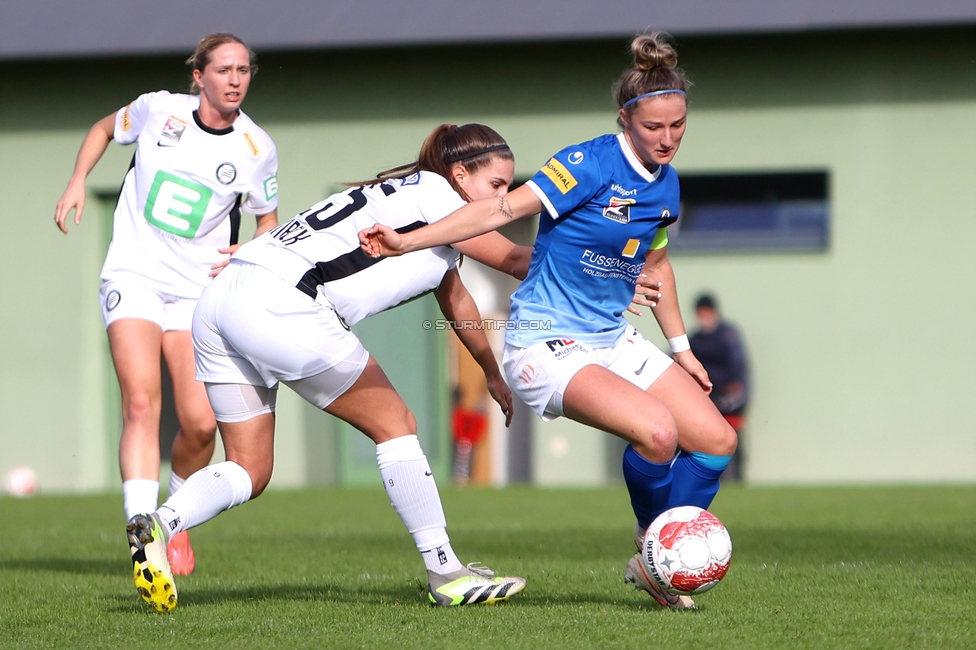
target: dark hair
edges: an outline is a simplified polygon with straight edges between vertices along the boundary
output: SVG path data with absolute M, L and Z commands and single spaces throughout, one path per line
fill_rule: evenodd
M 242 44 L 248 52 L 250 69 L 252 77 L 257 73 L 256 54 L 242 40 L 230 33 L 215 33 L 206 36 L 200 41 L 195 51 L 185 62 L 194 70 L 198 70 L 202 73 L 210 61 L 212 52 L 221 45 L 232 43 Z M 195 80 L 191 78 L 190 94 L 199 94 L 200 88 Z
M 640 34 L 631 41 L 630 48 L 634 58 L 634 67 L 623 73 L 614 87 L 613 94 L 619 108 L 623 108 L 628 101 L 645 94 L 665 90 L 672 90 L 686 92 L 691 85 L 681 70 L 677 69 L 677 53 L 674 47 L 669 41 L 670 36 L 663 32 L 654 32 L 650 34 Z M 624 122 L 618 115 L 618 124 L 622 127 Z
M 490 164 L 494 157 L 510 160 L 514 160 L 514 155 L 503 138 L 495 131 L 487 126 L 479 124 L 467 124 L 460 126 L 449 124 L 442 124 L 433 130 L 424 141 L 416 161 L 386 170 L 376 175 L 375 179 L 346 184 L 350 186 L 359 186 L 371 184 L 391 179 L 405 178 L 420 171 L 429 171 L 444 177 L 458 193 L 467 201 L 472 200 L 456 182 L 451 171 L 453 164 L 461 164 L 468 172 L 472 173 Z
M 718 311 L 717 301 L 711 294 L 705 293 L 699 296 L 695 304 L 695 309 L 710 309 L 716 311 Z

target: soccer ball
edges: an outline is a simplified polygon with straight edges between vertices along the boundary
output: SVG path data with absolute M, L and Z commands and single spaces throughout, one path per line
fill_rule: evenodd
M 663 589 L 673 594 L 688 595 L 701 593 L 714 587 L 726 574 L 731 560 L 732 542 L 727 530 L 717 518 L 706 510 L 693 506 L 680 506 L 666 511 L 656 518 L 647 530 L 644 538 L 641 555 L 641 561 L 648 575 Z
M 12 496 L 20 498 L 31 496 L 37 492 L 39 487 L 38 480 L 34 472 L 29 467 L 23 466 L 18 466 L 10 470 L 4 478 L 3 484 L 3 488 L 6 493 Z

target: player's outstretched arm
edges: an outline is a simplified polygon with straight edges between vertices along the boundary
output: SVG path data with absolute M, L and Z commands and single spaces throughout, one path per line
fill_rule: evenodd
M 524 280 L 527 275 L 532 253 L 532 247 L 517 245 L 498 232 L 488 232 L 473 238 L 455 243 L 454 248 L 463 254 L 489 267 L 512 276 L 519 280 Z
M 484 371 L 491 396 L 499 405 L 506 419 L 505 423 L 506 427 L 510 425 L 513 414 L 512 392 L 502 377 L 492 350 L 483 329 L 480 311 L 461 280 L 456 268 L 447 273 L 434 294 L 444 315 L 451 323 L 454 330 L 461 342 Z
M 455 243 L 492 231 L 515 220 L 540 212 L 543 204 L 528 186 L 523 185 L 505 196 L 488 198 L 472 202 L 457 210 L 441 220 L 408 233 L 399 234 L 387 227 L 378 224 L 360 232 L 361 247 L 370 257 L 394 256 L 417 250 Z
M 649 251 L 646 257 L 643 274 L 650 283 L 659 283 L 659 296 L 653 313 L 664 335 L 671 344 L 672 339 L 684 340 L 678 351 L 673 354 L 674 360 L 696 380 L 706 393 L 711 392 L 712 384 L 706 371 L 687 345 L 686 329 L 680 311 L 678 302 L 674 272 L 667 255 L 667 246 L 659 249 Z
M 115 112 L 95 123 L 91 128 L 83 142 L 78 154 L 73 172 L 66 189 L 57 204 L 54 219 L 57 226 L 66 235 L 68 231 L 66 223 L 70 211 L 74 209 L 75 213 L 74 224 L 80 224 L 86 199 L 85 183 L 88 175 L 103 155 L 114 136 Z

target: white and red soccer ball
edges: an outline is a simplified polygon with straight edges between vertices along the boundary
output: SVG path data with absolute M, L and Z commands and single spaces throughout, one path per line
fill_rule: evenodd
M 5 476 L 3 482 L 3 490 L 10 496 L 21 498 L 32 496 L 39 490 L 39 483 L 36 474 L 29 467 L 23 466 L 19 466 L 11 469 Z
M 641 561 L 648 576 L 663 589 L 673 594 L 684 595 L 698 594 L 714 587 L 726 574 L 731 560 L 732 542 L 727 530 L 717 518 L 706 510 L 693 506 L 681 506 L 666 511 L 656 518 L 646 531 L 641 554 Z

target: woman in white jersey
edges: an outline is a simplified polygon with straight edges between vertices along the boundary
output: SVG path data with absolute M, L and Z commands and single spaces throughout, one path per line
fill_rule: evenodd
M 404 232 L 438 220 L 474 199 L 503 196 L 514 179 L 514 156 L 502 138 L 488 127 L 472 124 L 462 126 L 441 125 L 426 139 L 417 162 L 379 175 L 376 179 L 333 195 L 242 248 L 202 296 L 193 317 L 193 339 L 197 357 L 197 377 L 205 384 L 221 433 L 228 460 L 196 472 L 155 514 L 132 518 L 127 529 L 133 554 L 136 585 L 144 599 L 163 612 L 177 605 L 175 585 L 166 567 L 166 538 L 260 495 L 272 475 L 275 397 L 279 381 L 286 384 L 310 403 L 349 423 L 375 441 L 379 469 L 391 503 L 412 535 L 427 569 L 429 601 L 439 607 L 503 601 L 525 587 L 522 577 L 496 577 L 486 570 L 463 566 L 452 550 L 436 485 L 418 440 L 416 420 L 375 360 L 348 327 L 367 317 L 432 291 L 450 322 L 481 322 L 477 306 L 461 282 L 456 268 L 459 252 L 519 278 L 525 277 L 532 249 L 518 246 L 496 233 L 394 259 L 370 259 L 359 247 L 358 230 L 378 222 Z M 511 422 L 512 394 L 503 380 L 483 330 L 461 326 L 455 332 L 485 372 L 490 392 Z
M 101 274 L 100 300 L 121 392 L 123 423 L 119 454 L 126 518 L 154 511 L 158 504 L 160 454 L 161 354 L 172 378 L 175 406 L 180 428 L 173 445 L 170 493 L 176 492 L 185 478 L 211 461 L 217 427 L 203 385 L 195 380 L 193 350 L 190 329 L 193 310 L 201 293 L 237 248 L 241 207 L 257 216 L 257 235 L 277 226 L 277 155 L 272 139 L 239 109 L 256 69 L 253 52 L 232 34 L 213 34 L 203 38 L 187 63 L 192 66 L 192 94 L 148 93 L 94 124 L 83 143 L 67 188 L 57 205 L 54 222 L 66 234 L 69 211 L 75 210 L 74 224 L 80 224 L 86 199 L 85 180 L 113 139 L 122 144 L 139 143 L 124 181 L 115 214 L 112 240 Z M 192 573 L 195 560 L 185 534 L 170 546 L 175 573 Z
M 636 541 L 640 547 L 647 526 L 664 510 L 684 504 L 708 508 L 719 486 L 718 479 L 737 446 L 735 433 L 707 397 L 711 387 L 707 374 L 690 350 L 678 304 L 673 271 L 667 257 L 667 226 L 676 220 L 680 203 L 677 176 L 670 164 L 685 132 L 687 79 L 676 68 L 677 54 L 662 34 L 640 35 L 631 44 L 636 66 L 622 76 L 615 91 L 621 132 L 569 147 L 553 156 L 536 176 L 507 196 L 472 203 L 439 223 L 401 235 L 380 224 L 361 234 L 364 249 L 373 255 L 393 255 L 466 239 L 526 216 L 542 212 L 539 231 L 528 276 L 513 296 L 511 321 L 552 320 L 552 332 L 512 329 L 507 333 L 504 366 L 512 389 L 545 420 L 563 416 L 617 435 L 630 443 L 623 457 L 624 474 L 637 520 Z M 675 362 L 640 335 L 622 316 L 643 273 L 659 290 L 652 294 L 655 316 L 671 347 Z M 679 609 L 695 607 L 690 598 L 671 595 L 654 586 L 636 554 L 627 564 L 626 579 L 647 592 L 662 606 Z

